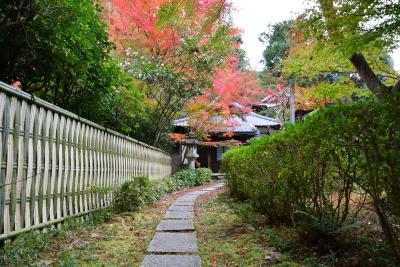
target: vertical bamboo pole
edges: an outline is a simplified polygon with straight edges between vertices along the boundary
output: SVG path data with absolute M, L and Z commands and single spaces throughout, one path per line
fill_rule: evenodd
M 34 174 L 35 156 L 35 152 L 33 143 L 34 138 L 34 129 L 36 121 L 35 122 L 36 112 L 36 105 L 31 105 L 30 108 L 29 122 L 27 120 L 25 133 L 27 134 L 28 140 L 28 144 L 27 175 L 26 194 L 28 201 L 26 205 L 25 212 L 25 227 L 28 228 L 33 224 L 34 213 L 35 193 L 34 188 L 36 177 Z
M 59 125 L 56 135 L 55 133 L 56 142 L 55 140 L 56 148 L 56 160 L 57 164 L 55 164 L 56 170 L 56 174 L 55 193 L 54 200 L 55 204 L 54 208 L 56 216 L 57 220 L 63 217 L 62 212 L 62 205 L 63 199 L 62 186 L 64 182 L 63 178 L 64 170 L 64 160 L 63 156 L 64 154 L 63 137 L 65 126 L 65 117 L 60 115 L 58 121 Z
M 55 112 L 52 116 L 53 121 L 52 121 L 49 132 L 49 169 L 50 175 L 49 173 L 48 196 L 48 202 L 49 220 L 51 221 L 56 218 L 56 207 L 55 203 L 56 199 L 56 191 L 57 187 L 56 187 L 58 175 L 57 174 L 58 156 L 57 154 L 58 150 L 56 142 L 56 136 L 58 128 L 58 123 L 59 115 Z
M 25 124 L 27 112 L 27 103 L 23 100 L 21 103 L 20 110 L 16 110 L 20 115 L 18 122 L 16 134 L 18 135 L 18 143 L 15 144 L 18 145 L 17 152 L 16 180 L 14 193 L 15 199 L 15 226 L 14 230 L 19 230 L 24 227 L 25 212 L 26 198 L 26 172 L 25 157 L 27 149 L 27 142 L 25 130 Z
M 4 223 L 5 196 L 4 186 L 6 178 L 6 168 L 5 168 L 7 156 L 7 143 L 9 127 L 9 116 L 10 106 L 9 101 L 4 93 L 0 93 L 0 127 L 1 125 L 0 132 L 0 190 L 0 233 L 4 233 L 3 229 Z
M 14 216 L 11 196 L 14 173 L 14 162 L 15 152 L 14 147 L 16 146 L 14 141 L 15 127 L 15 119 L 17 106 L 18 102 L 16 98 L 12 96 L 11 100 L 10 115 L 9 119 L 10 123 L 9 126 L 10 128 L 8 136 L 7 159 L 6 173 L 5 186 L 5 197 L 4 220 L 4 233 L 8 233 L 13 230 L 14 224 Z

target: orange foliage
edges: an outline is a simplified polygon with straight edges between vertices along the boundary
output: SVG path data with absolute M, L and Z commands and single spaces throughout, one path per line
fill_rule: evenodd
M 162 57 L 164 61 L 174 60 L 178 55 L 174 54 L 182 41 L 188 38 L 200 38 L 199 42 L 204 44 L 208 42 L 212 35 L 218 28 L 222 22 L 220 20 L 223 16 L 214 16 L 219 12 L 225 13 L 230 8 L 225 0 L 103 0 L 103 4 L 106 8 L 105 16 L 110 25 L 110 32 L 112 40 L 116 43 L 118 48 L 123 51 L 128 47 L 133 47 L 137 50 L 143 51 L 151 55 L 157 55 Z
M 186 137 L 186 135 L 185 134 L 173 133 L 169 133 L 169 135 L 170 139 L 174 141 L 175 142 L 181 143 L 185 141 Z
M 190 117 L 189 123 L 191 128 L 203 134 L 216 131 L 223 132 L 225 136 L 232 137 L 233 135 L 232 130 L 238 123 L 234 116 L 241 116 L 251 112 L 251 105 L 257 102 L 262 90 L 256 77 L 256 73 L 248 70 L 237 70 L 238 60 L 235 56 L 229 56 L 226 61 L 226 65 L 215 70 L 215 74 L 213 78 L 213 86 L 206 89 L 204 93 L 196 98 L 188 105 L 187 110 Z
M 327 105 L 330 101 L 327 99 L 319 99 L 314 97 L 306 96 L 305 95 L 307 89 L 305 88 L 299 87 L 296 82 L 295 87 L 296 96 L 295 98 L 296 102 L 295 104 L 296 110 L 303 110 L 308 111 L 315 110 Z

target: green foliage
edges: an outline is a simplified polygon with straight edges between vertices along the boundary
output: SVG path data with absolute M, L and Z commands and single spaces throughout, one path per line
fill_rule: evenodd
M 275 24 L 271 26 L 271 33 L 264 32 L 260 34 L 259 39 L 261 42 L 267 45 L 263 53 L 264 61 L 266 68 L 269 69 L 279 68 L 279 64 L 287 57 L 291 44 L 290 43 L 290 35 L 289 37 L 290 28 L 293 27 L 293 20 L 287 20 Z
M 153 203 L 166 194 L 192 187 L 207 184 L 211 182 L 211 170 L 206 168 L 202 168 L 195 171 L 189 170 L 184 170 L 176 173 L 170 178 L 164 179 L 160 181 L 150 181 L 147 176 L 134 177 L 131 181 L 124 182 L 114 193 L 114 209 L 118 212 L 122 212 L 135 211 L 147 204 Z
M 204 185 L 210 183 L 211 181 L 211 176 L 212 172 L 210 169 L 206 168 L 198 168 L 200 169 L 192 170 L 188 169 L 177 172 L 172 176 L 172 179 L 178 187 L 182 189 L 187 188 Z
M 46 234 L 42 234 L 39 230 L 35 230 L 20 236 L 10 244 L 5 245 L 1 254 L 0 263 L 4 266 L 8 266 L 13 264 L 22 263 L 26 263 L 31 262 L 36 259 L 36 251 L 41 250 L 48 246 L 50 242 L 52 237 L 50 233 Z
M 208 168 L 200 168 L 196 169 L 196 185 L 198 186 L 208 184 L 212 181 L 212 170 Z
M 286 76 L 296 72 L 305 75 L 309 75 L 316 71 L 325 71 L 334 70 L 342 72 L 354 71 L 354 67 L 369 90 L 380 99 L 390 97 L 392 92 L 399 91 L 397 82 L 399 77 L 386 58 L 388 53 L 398 46 L 399 34 L 398 27 L 400 10 L 398 1 L 394 0 L 387 1 L 351 0 L 347 1 L 331 0 L 310 0 L 310 6 L 299 21 L 299 30 L 304 38 L 303 43 L 307 45 L 298 46 L 287 61 Z M 350 60 L 353 68 L 349 68 Z
M 56 240 L 69 239 L 73 233 L 76 234 L 87 229 L 88 227 L 95 226 L 111 218 L 112 212 L 108 209 L 101 209 L 90 214 L 89 220 L 84 224 L 81 223 L 81 218 L 72 218 L 65 221 L 63 225 L 62 229 L 58 230 L 54 227 L 48 228 L 46 233 L 38 230 L 34 230 L 20 235 L 15 239 L 5 244 L 0 250 L 0 266 L 29 266 L 40 258 L 40 252 L 52 253 L 57 254 L 58 247 L 55 246 Z M 58 265 L 63 266 L 74 266 L 74 259 L 60 257 Z
M 338 80 L 333 82 L 323 81 L 313 87 L 309 89 L 305 92 L 305 97 L 311 97 L 315 99 L 323 100 L 340 101 L 351 96 L 355 96 L 359 97 L 364 96 L 364 97 L 371 96 L 371 92 L 362 87 L 362 88 L 357 87 L 353 80 L 348 77 L 343 77 Z
M 195 186 L 197 178 L 195 171 L 188 169 L 187 170 L 183 170 L 175 173 L 176 174 L 173 174 L 172 178 L 180 188 L 187 188 Z
M 371 47 L 388 48 L 392 48 L 398 45 L 399 32 L 398 29 L 400 13 L 399 4 L 397 0 L 381 1 L 359 0 L 339 1 L 333 0 L 321 0 L 323 1 L 310 0 L 310 7 L 305 15 L 304 23 L 306 24 L 307 34 L 311 35 L 324 45 L 328 43 L 335 46 L 343 52 L 348 57 L 355 52 L 359 52 L 365 49 L 367 50 Z
M 151 183 L 149 177 L 145 176 L 134 177 L 131 181 L 124 182 L 116 191 L 114 195 L 114 207 L 117 212 L 124 212 L 135 211 L 144 206 L 145 204 L 154 202 L 154 197 Z
M 293 219 L 298 227 L 325 241 L 332 241 L 346 231 L 351 230 L 357 220 L 358 211 L 362 208 L 364 196 L 371 198 L 387 241 L 396 248 L 398 234 L 391 224 L 398 220 L 400 198 L 399 184 L 400 170 L 399 166 L 400 156 L 400 127 L 397 122 L 400 112 L 396 101 L 380 103 L 372 100 L 367 100 L 345 105 L 333 105 L 322 110 L 307 118 L 305 122 L 287 126 L 284 130 L 274 135 L 255 140 L 249 146 L 232 149 L 223 155 L 223 167 L 231 194 L 240 199 L 248 199 L 272 221 L 290 223 Z
M 110 57 L 110 51 L 115 47 L 109 40 L 106 25 L 101 16 L 102 9 L 94 0 L 46 0 L 42 1 L 27 0 L 23 1 L 0 1 L 0 80 L 10 84 L 16 81 L 20 81 L 23 90 L 95 122 L 122 132 L 129 135 L 134 127 L 128 122 L 140 114 L 142 107 L 142 96 L 139 92 L 132 78 L 119 67 L 117 62 Z

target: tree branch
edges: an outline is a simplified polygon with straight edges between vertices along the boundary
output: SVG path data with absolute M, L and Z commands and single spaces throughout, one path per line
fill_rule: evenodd
M 19 20 L 21 21 L 12 22 L 1 25 L 0 26 L 0 32 L 7 31 L 14 28 L 19 27 L 26 23 L 26 21 L 24 20 Z
M 354 53 L 350 59 L 350 60 L 356 69 L 364 83 L 366 84 L 367 88 L 371 90 L 374 94 L 376 96 L 380 99 L 384 99 L 386 94 L 390 91 L 388 87 L 383 84 L 379 79 L 378 77 L 373 71 L 366 60 L 364 56 L 360 53 Z
M 400 80 L 398 80 L 393 86 L 391 89 L 391 92 L 400 92 Z

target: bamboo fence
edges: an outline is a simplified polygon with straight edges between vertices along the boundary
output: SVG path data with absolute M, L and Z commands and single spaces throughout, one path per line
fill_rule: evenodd
M 57 224 L 68 218 L 84 215 L 98 209 L 110 205 L 112 198 L 112 190 L 107 190 L 115 187 L 135 176 L 147 175 L 155 181 L 171 174 L 171 159 L 170 155 L 158 149 L 91 122 L 47 102 L 15 89 L 0 81 L 0 240 L 4 240 L 33 229 L 37 229 Z

